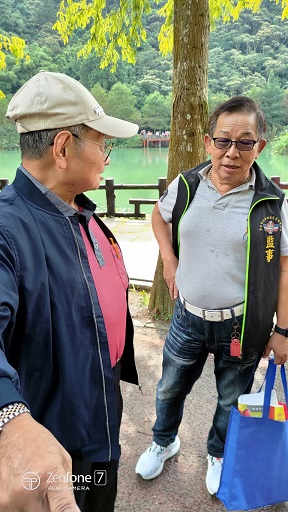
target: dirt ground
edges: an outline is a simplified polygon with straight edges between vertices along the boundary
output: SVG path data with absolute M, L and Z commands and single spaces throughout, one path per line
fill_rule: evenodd
M 145 305 L 146 294 L 133 291 L 130 294 L 130 305 L 135 328 L 135 348 L 136 360 L 142 392 L 134 385 L 122 383 L 122 390 L 124 401 L 124 409 L 121 434 L 122 457 L 120 461 L 118 495 L 114 512 L 223 512 L 227 509 L 218 499 L 209 495 L 205 485 L 207 462 L 206 440 L 212 419 L 216 402 L 216 392 L 213 375 L 213 357 L 209 356 L 200 380 L 196 383 L 191 394 L 186 401 L 183 420 L 179 430 L 181 445 L 180 452 L 173 458 L 165 462 L 163 473 L 157 479 L 145 481 L 135 474 L 135 467 L 140 454 L 150 445 L 152 436 L 151 429 L 155 419 L 155 389 L 161 374 L 162 350 L 169 323 L 151 318 Z M 254 389 L 257 390 L 262 382 L 266 367 L 264 361 L 256 372 Z M 274 512 L 288 512 L 288 503 L 256 510 Z

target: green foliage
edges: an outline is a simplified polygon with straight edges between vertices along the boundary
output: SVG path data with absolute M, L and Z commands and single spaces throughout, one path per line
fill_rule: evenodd
M 284 125 L 288 123 L 288 111 L 284 107 L 284 91 L 280 85 L 280 81 L 274 74 L 272 70 L 267 81 L 264 86 L 259 93 L 259 103 L 265 115 L 269 130 L 268 132 L 268 136 L 270 140 L 275 136 Z
M 149 292 L 145 290 L 140 290 L 142 291 L 139 291 L 140 298 L 140 302 L 142 306 L 147 307 L 148 307 L 150 298 L 150 292 Z
M 129 63 L 135 64 L 136 60 L 136 48 L 139 47 L 141 42 L 146 40 L 146 31 L 143 25 L 143 15 L 151 12 L 150 0 L 120 0 L 118 9 L 114 3 L 106 2 L 106 0 L 93 0 L 87 3 L 87 0 L 76 1 L 70 0 L 61 0 L 60 9 L 57 15 L 58 19 L 54 26 L 61 36 L 65 44 L 68 42 L 69 38 L 77 28 L 85 29 L 87 26 L 90 31 L 90 38 L 83 46 L 77 55 L 87 57 L 94 48 L 97 55 L 101 57 L 100 67 L 105 68 L 112 63 L 112 71 L 115 71 L 120 57 Z
M 26 47 L 30 57 L 30 62 L 18 61 L 9 53 L 6 58 L 7 66 L 5 70 L 0 71 L 0 84 L 6 95 L 13 95 L 24 83 L 41 69 L 63 72 L 79 80 L 91 91 L 107 113 L 141 123 L 141 110 L 148 95 L 158 90 L 163 97 L 168 97 L 171 92 L 172 78 L 172 59 L 170 55 L 165 58 L 161 57 L 158 50 L 157 37 L 161 21 L 155 9 L 151 9 L 151 13 L 145 16 L 145 24 L 149 28 L 147 40 L 137 53 L 138 60 L 134 67 L 125 62 L 119 61 L 116 72 L 112 74 L 108 68 L 100 70 L 101 58 L 93 52 L 85 59 L 78 58 L 77 54 L 83 45 L 86 37 L 84 30 L 79 29 L 77 33 L 70 38 L 69 45 L 64 46 L 58 34 L 51 27 L 55 23 L 58 6 L 58 0 L 52 0 L 48 3 L 43 0 L 24 0 L 15 4 L 14 0 L 0 0 L 0 8 L 4 13 L 0 20 L 0 32 L 12 33 L 13 29 L 17 30 L 26 40 Z M 119 83 L 127 87 L 124 92 L 117 94 L 117 89 L 112 91 L 113 86 Z M 111 6 L 116 1 L 110 0 Z
M 113 147 L 122 148 L 138 148 L 142 147 L 142 143 L 140 135 L 136 134 L 135 136 L 128 138 L 122 138 L 112 139 Z
M 14 123 L 9 122 L 5 119 L 5 115 L 7 110 L 8 102 L 8 98 L 0 99 L 0 150 L 5 150 L 18 149 L 19 145 L 19 137 L 15 129 Z
M 239 17 L 241 12 L 245 9 L 249 9 L 255 12 L 261 7 L 262 0 L 240 0 L 236 1 L 226 0 L 209 0 L 210 16 L 212 21 L 212 25 L 214 28 L 214 21 L 221 19 L 224 23 L 239 19 Z M 275 1 L 278 3 L 278 0 Z
M 15 129 L 15 126 L 11 123 L 6 122 L 6 125 L 0 127 L 0 150 L 13 150 L 19 149 L 19 136 Z
M 121 119 L 127 119 L 138 124 L 141 120 L 141 116 L 136 107 L 136 99 L 128 86 L 119 82 L 118 81 L 111 89 L 108 94 L 108 103 L 106 111 L 107 114 L 112 115 Z
M 0 70 L 5 70 L 7 63 L 7 53 L 13 55 L 15 58 L 17 63 L 24 57 L 24 53 L 25 41 L 19 37 L 13 36 L 9 37 L 5 35 L 0 33 Z M 0 89 L 0 100 L 6 96 Z M 29 60 L 28 55 L 26 58 L 27 62 Z
M 209 88 L 215 92 L 223 92 L 229 96 L 247 91 L 254 85 L 261 87 L 268 78 L 272 70 L 279 79 L 282 87 L 286 87 L 287 77 L 288 52 L 287 48 L 288 28 L 287 23 L 281 23 L 281 6 L 267 0 L 262 0 L 261 5 L 261 11 L 254 14 L 243 12 L 239 20 L 228 25 L 218 22 L 215 30 L 211 33 L 210 40 L 209 65 Z
M 218 94 L 230 97 L 235 95 L 244 94 L 250 96 L 258 102 L 266 115 L 268 126 L 267 138 L 271 140 L 288 122 L 288 112 L 285 98 L 287 85 L 288 57 L 288 28 L 287 23 L 282 23 L 281 18 L 282 12 L 280 3 L 268 0 L 261 0 L 258 6 L 253 2 L 253 7 L 257 10 L 261 3 L 261 9 L 253 14 L 248 11 L 243 11 L 240 18 L 233 23 L 227 24 L 217 22 L 215 30 L 211 33 L 209 57 L 209 89 L 212 95 Z
M 173 16 L 174 0 L 168 0 L 166 4 L 158 11 L 159 15 L 164 17 L 165 20 L 160 29 L 158 37 L 159 43 L 159 49 L 163 56 L 165 56 L 169 53 L 172 53 L 173 45 L 174 34 L 173 27 Z
M 288 155 L 288 130 L 285 130 L 284 133 L 283 133 L 276 137 L 275 138 L 271 144 L 271 149 L 272 153 L 280 155 Z
M 160 130 L 169 129 L 171 108 L 172 68 L 172 56 L 168 52 L 173 40 L 173 0 L 136 0 L 76 1 L 62 2 L 61 6 L 73 8 L 75 20 L 84 5 L 89 6 L 88 15 L 97 3 L 98 14 L 116 23 L 126 35 L 132 28 L 130 21 L 120 10 L 138 10 L 132 23 L 141 24 L 146 34 L 146 40 L 141 39 L 139 27 L 138 32 L 140 46 L 133 45 L 138 59 L 133 67 L 122 59 L 120 46 L 118 50 L 119 56 L 115 73 L 111 73 L 108 67 L 100 70 L 102 56 L 93 49 L 85 59 L 76 56 L 91 36 L 92 21 L 84 28 L 80 27 L 69 34 L 69 44 L 64 46 L 59 35 L 52 27 L 57 19 L 56 13 L 59 8 L 59 0 L 23 0 L 19 2 L 12 0 L 0 0 L 0 33 L 11 39 L 16 33 L 26 40 L 25 50 L 30 56 L 30 61 L 18 60 L 5 50 L 6 69 L 0 71 L 0 86 L 6 95 L 12 95 L 26 81 L 41 69 L 64 72 L 79 80 L 91 91 L 107 113 L 140 123 L 141 128 Z M 236 94 L 248 94 L 261 104 L 269 124 L 268 138 L 272 140 L 288 123 L 288 95 L 287 91 L 288 75 L 288 26 L 280 20 L 288 0 L 282 3 L 268 0 L 235 1 L 229 0 L 210 0 L 210 13 L 215 22 L 215 28 L 210 37 L 209 64 L 209 107 L 210 111 L 220 102 Z M 116 35 L 109 39 L 108 33 L 107 45 L 116 43 Z M 158 35 L 163 44 L 162 51 L 166 56 L 160 55 Z M 222 23 L 229 19 L 235 22 Z M 95 46 L 98 40 L 93 39 Z M 120 141 L 121 145 L 128 143 Z
M 136 134 L 136 135 L 130 138 L 126 139 L 124 139 L 125 141 L 125 147 L 128 148 L 138 148 L 142 147 L 142 141 L 140 135 Z
M 229 97 L 223 93 L 221 92 L 219 92 L 215 94 L 211 93 L 209 93 L 208 97 L 209 113 L 213 112 L 214 109 L 221 103 L 229 99 Z
M 104 88 L 97 82 L 92 88 L 91 91 L 92 94 L 98 103 L 101 105 L 105 112 L 107 112 L 107 109 L 109 104 L 108 95 Z
M 90 32 L 90 36 L 77 55 L 82 56 L 88 56 L 94 48 L 101 60 L 100 67 L 104 68 L 111 65 L 111 70 L 115 71 L 120 58 L 135 65 L 136 59 L 136 50 L 146 39 L 146 29 L 143 22 L 146 14 L 150 13 L 154 5 L 162 4 L 157 14 L 165 18 L 159 30 L 158 36 L 160 52 L 165 55 L 173 50 L 173 18 L 174 0 L 167 0 L 164 4 L 159 0 L 120 0 L 118 9 L 114 2 L 103 0 L 93 0 L 89 3 L 85 0 L 62 0 L 57 15 L 58 19 L 53 28 L 57 30 L 66 44 L 73 33 L 79 28 L 84 29 L 88 27 Z M 241 13 L 248 9 L 254 13 L 259 11 L 263 0 L 209 0 L 211 27 L 215 28 L 216 21 L 220 20 L 225 23 L 238 20 Z M 288 17 L 288 0 L 282 0 L 282 18 Z M 278 4 L 280 0 L 269 0 L 274 2 Z
M 171 97 L 166 98 L 157 91 L 149 95 L 148 95 L 143 106 L 142 111 L 142 125 L 147 128 L 154 130 L 165 130 L 169 129 L 170 125 L 171 109 Z
M 0 68 L 5 70 L 6 64 L 6 56 L 4 51 L 8 52 L 15 56 L 16 60 L 23 58 L 24 54 L 25 41 L 19 38 L 14 36 L 8 37 L 0 33 Z

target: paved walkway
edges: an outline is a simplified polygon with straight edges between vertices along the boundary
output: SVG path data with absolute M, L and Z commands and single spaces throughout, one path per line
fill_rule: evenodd
M 118 240 L 122 250 L 127 271 L 132 284 L 139 284 L 150 287 L 154 278 L 158 255 L 158 245 L 153 233 L 150 220 L 130 220 L 122 218 L 104 218 L 103 220 L 110 229 Z
M 200 380 L 196 384 L 191 394 L 187 397 L 183 419 L 179 431 L 181 442 L 180 453 L 165 463 L 164 471 L 157 479 L 145 481 L 135 474 L 135 466 L 140 455 L 150 444 L 152 437 L 151 429 L 155 419 L 155 388 L 161 374 L 162 348 L 167 331 L 158 326 L 158 322 L 135 328 L 135 352 L 139 378 L 142 385 L 142 394 L 135 385 L 121 383 L 124 405 L 121 435 L 122 456 L 120 461 L 118 494 L 115 512 L 225 512 L 227 508 L 215 497 L 211 497 L 206 490 L 205 481 L 207 465 L 207 457 L 206 441 L 216 403 L 216 391 L 214 379 L 214 360 L 212 355 L 209 356 Z M 267 362 L 262 360 L 255 377 L 254 391 L 258 390 L 263 380 Z M 259 508 L 256 512 L 288 512 L 288 502 L 266 508 Z

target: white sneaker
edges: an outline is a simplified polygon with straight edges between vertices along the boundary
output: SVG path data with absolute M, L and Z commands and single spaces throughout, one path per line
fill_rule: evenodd
M 140 457 L 136 466 L 135 472 L 140 475 L 143 479 L 147 480 L 152 479 L 156 477 L 161 473 L 163 469 L 164 463 L 167 459 L 173 456 L 179 451 L 180 445 L 180 440 L 177 435 L 174 442 L 165 447 L 158 445 L 153 441 L 151 445 Z
M 223 458 L 217 458 L 212 456 L 208 454 L 207 458 L 208 462 L 208 468 L 206 478 L 206 485 L 208 492 L 212 495 L 213 495 L 217 492 L 219 487 L 221 474 L 222 470 Z

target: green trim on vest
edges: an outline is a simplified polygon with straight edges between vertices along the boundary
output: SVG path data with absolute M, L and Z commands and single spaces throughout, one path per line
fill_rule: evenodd
M 178 254 L 180 254 L 180 223 L 187 209 L 190 204 L 191 200 L 190 199 L 190 190 L 189 185 L 185 178 L 183 174 L 180 174 L 180 176 L 179 180 L 182 179 L 186 187 L 187 191 L 187 199 L 186 204 L 184 208 L 183 212 L 179 220 L 177 234 L 178 250 Z

